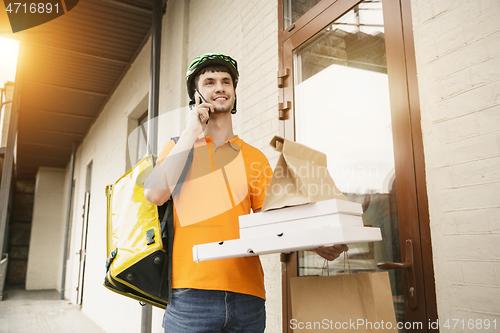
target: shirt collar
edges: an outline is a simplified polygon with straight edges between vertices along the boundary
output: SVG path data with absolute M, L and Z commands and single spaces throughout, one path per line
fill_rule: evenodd
M 238 151 L 240 150 L 243 143 L 243 140 L 238 137 L 238 135 L 235 135 L 235 137 L 231 139 L 226 141 L 225 143 L 227 143 L 230 147 L 236 151 Z M 208 142 L 214 142 L 214 140 L 209 136 L 206 137 L 202 134 L 199 135 L 197 139 L 197 142 L 203 141 Z

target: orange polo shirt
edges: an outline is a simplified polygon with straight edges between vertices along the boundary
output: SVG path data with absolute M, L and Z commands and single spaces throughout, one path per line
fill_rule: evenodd
M 230 240 L 239 238 L 239 225 L 238 216 L 247 214 L 262 207 L 266 191 L 272 176 L 272 171 L 264 154 L 254 147 L 246 143 L 237 136 L 217 146 L 211 138 L 201 136 L 196 140 L 192 164 L 180 191 L 174 198 L 174 222 L 175 232 L 173 248 L 172 288 L 188 288 L 229 291 L 252 295 L 265 299 L 264 276 L 259 256 L 205 261 L 197 263 L 193 261 L 192 249 L 194 245 Z M 174 147 L 174 142 L 170 141 L 165 145 L 158 158 L 160 164 Z

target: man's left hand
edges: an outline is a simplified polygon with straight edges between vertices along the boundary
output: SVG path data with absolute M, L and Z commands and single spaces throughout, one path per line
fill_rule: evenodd
M 320 256 L 325 259 L 332 261 L 339 257 L 342 252 L 347 251 L 348 251 L 348 246 L 346 245 L 333 245 L 335 246 L 327 247 L 320 247 L 316 249 L 312 250 L 315 252 Z

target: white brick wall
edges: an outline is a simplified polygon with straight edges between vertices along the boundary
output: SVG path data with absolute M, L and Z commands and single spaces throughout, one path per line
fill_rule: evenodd
M 159 149 L 172 136 L 179 135 L 185 125 L 186 107 L 188 103 L 184 80 L 186 68 L 193 57 L 205 52 L 220 52 L 229 54 L 238 61 L 241 77 L 238 87 L 238 112 L 233 119 L 235 133 L 251 144 L 263 150 L 274 166 L 277 156 L 268 146 L 269 141 L 279 131 L 276 110 L 278 95 L 276 76 L 278 65 L 277 34 L 277 3 L 262 0 L 245 2 L 241 1 L 217 0 L 206 1 L 196 0 L 189 1 L 173 0 L 167 2 L 167 12 L 163 19 L 160 85 Z M 110 99 L 77 151 L 75 171 L 75 207 L 72 223 L 70 259 L 68 263 L 67 298 L 76 303 L 76 289 L 78 278 L 78 256 L 81 240 L 82 214 L 87 166 L 92 160 L 93 164 L 83 310 L 88 316 L 108 332 L 140 332 L 141 308 L 137 302 L 109 291 L 102 286 L 104 276 L 105 248 L 105 186 L 115 181 L 127 170 L 127 138 L 139 114 L 149 89 L 150 42 L 148 42 Z M 281 332 L 281 266 L 278 255 L 269 255 L 262 258 L 266 278 L 267 300 L 267 332 Z M 161 325 L 163 311 L 155 308 L 153 312 L 153 332 L 163 332 Z
M 500 2 L 493 0 L 461 0 L 451 1 L 411 0 L 421 106 L 422 124 L 426 169 L 438 310 L 442 332 L 457 332 L 461 330 L 449 330 L 443 326 L 447 319 L 487 319 L 500 321 L 500 215 L 500 76 Z
M 41 167 L 37 173 L 32 222 L 26 281 L 26 290 L 51 289 L 55 289 L 60 290 L 60 286 L 62 267 L 63 244 L 61 241 L 64 237 L 64 230 L 65 222 L 64 215 L 65 211 L 61 203 L 65 203 L 64 194 L 65 170 L 61 169 Z
M 277 115 L 278 89 L 276 84 L 278 63 L 277 32 L 277 4 L 269 1 L 209 1 L 195 0 L 190 2 L 189 23 L 189 40 L 187 56 L 189 60 L 205 52 L 221 52 L 231 56 L 237 60 L 240 76 L 237 91 L 238 112 L 233 118 L 233 122 L 235 133 L 245 140 L 263 151 L 270 160 L 277 159 L 277 154 L 269 147 L 269 143 L 273 136 L 279 132 Z M 221 22 L 217 24 L 209 24 L 213 21 Z M 205 16 L 210 19 L 201 20 Z

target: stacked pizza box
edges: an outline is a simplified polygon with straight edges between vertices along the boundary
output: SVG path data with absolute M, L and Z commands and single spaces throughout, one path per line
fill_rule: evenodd
M 380 229 L 363 225 L 361 204 L 337 199 L 332 199 L 241 216 L 239 220 L 240 232 L 240 239 L 222 240 L 218 242 L 197 245 L 193 246 L 193 260 L 197 262 L 201 261 L 275 253 L 280 253 L 303 250 L 308 250 L 323 246 L 330 246 L 336 244 L 346 244 L 378 241 L 382 240 Z

